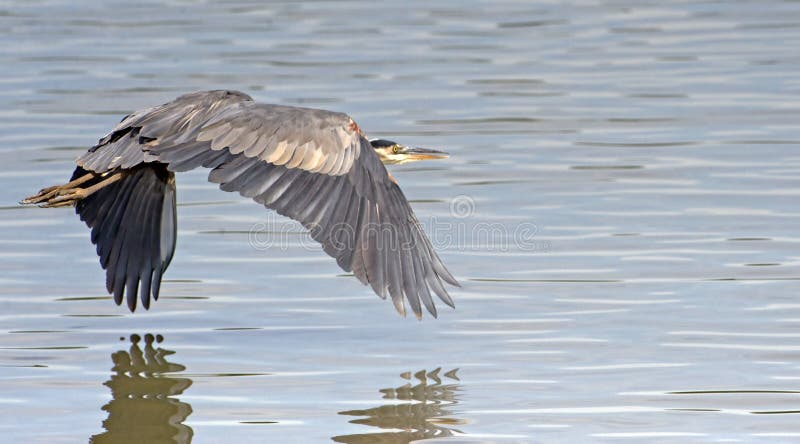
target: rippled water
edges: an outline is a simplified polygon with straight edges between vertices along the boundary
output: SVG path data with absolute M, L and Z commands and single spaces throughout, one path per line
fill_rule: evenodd
M 0 422 L 3 442 L 289 442 L 402 443 L 431 437 L 453 442 L 790 442 L 800 440 L 800 332 L 799 271 L 800 119 L 800 5 L 796 2 L 439 2 L 168 2 L 5 2 L 0 2 L 0 148 L 4 161 L 0 176 Z M 451 151 L 450 160 L 392 168 L 422 221 L 433 231 L 442 257 L 465 286 L 454 293 L 458 309 L 441 311 L 439 320 L 402 318 L 307 241 L 299 228 L 242 198 L 221 192 L 200 171 L 179 176 L 179 246 L 159 300 L 150 311 L 131 315 L 111 302 L 85 226 L 68 210 L 21 209 L 15 202 L 42 187 L 68 179 L 74 159 L 130 110 L 162 103 L 187 90 L 238 88 L 264 101 L 348 111 L 370 135 Z M 281 234 L 272 249 L 255 248 L 249 233 L 258 223 Z

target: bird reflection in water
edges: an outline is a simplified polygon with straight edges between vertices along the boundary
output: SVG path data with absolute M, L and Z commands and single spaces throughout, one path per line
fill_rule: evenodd
M 192 383 L 191 379 L 174 377 L 170 374 L 186 370 L 184 366 L 167 361 L 166 357 L 174 352 L 157 346 L 164 340 L 160 335 L 156 336 L 148 334 L 144 336 L 144 348 L 140 348 L 141 337 L 135 334 L 130 337 L 131 346 L 128 351 L 120 350 L 112 354 L 113 367 L 110 379 L 103 384 L 111 389 L 112 400 L 101 408 L 108 412 L 108 417 L 103 423 L 105 431 L 90 438 L 90 443 L 190 443 L 193 436 L 192 429 L 182 423 L 192 412 L 191 406 L 174 398 L 184 392 Z
M 388 388 L 380 390 L 384 399 L 396 401 L 393 403 L 363 410 L 354 410 L 339 412 L 340 415 L 364 417 L 350 421 L 351 423 L 371 426 L 390 431 L 372 433 L 337 436 L 331 439 L 336 442 L 355 444 L 370 444 L 381 443 L 390 444 L 409 443 L 415 440 L 448 437 L 461 432 L 452 427 L 466 423 L 464 421 L 450 417 L 452 413 L 448 408 L 458 403 L 459 380 L 456 374 L 457 368 L 439 376 L 440 368 L 428 372 L 423 370 L 414 374 L 415 381 L 396 388 Z M 400 374 L 405 379 L 409 379 L 413 376 L 409 373 Z M 442 377 L 446 379 L 443 384 Z

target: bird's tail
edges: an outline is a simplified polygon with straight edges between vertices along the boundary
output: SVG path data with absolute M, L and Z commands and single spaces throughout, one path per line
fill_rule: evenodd
M 166 170 L 166 165 L 158 163 L 146 163 L 131 169 L 103 174 L 94 173 L 77 166 L 69 183 L 43 189 L 37 195 L 24 199 L 22 204 L 35 204 L 45 207 L 57 207 L 74 205 L 79 216 L 91 229 L 91 241 L 95 244 L 101 265 L 106 271 L 106 285 L 109 293 L 113 293 L 115 302 L 120 305 L 125 294 L 128 308 L 132 311 L 137 307 L 137 292 L 144 307 L 149 308 L 151 295 L 154 300 L 158 298 L 161 279 L 174 253 L 176 234 L 176 207 L 174 174 Z

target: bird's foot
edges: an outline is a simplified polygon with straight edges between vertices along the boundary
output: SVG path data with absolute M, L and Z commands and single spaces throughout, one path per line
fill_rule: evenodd
M 27 205 L 36 205 L 47 208 L 69 206 L 74 205 L 77 201 L 86 197 L 85 189 L 74 187 L 68 187 L 65 185 L 50 187 L 43 189 L 38 193 L 23 200 L 19 203 Z
M 60 186 L 53 186 L 41 189 L 36 195 L 30 196 L 20 201 L 20 204 L 28 205 L 33 204 L 37 204 L 46 201 L 57 194 Z
M 98 190 L 117 181 L 122 178 L 123 172 L 118 172 L 107 177 L 103 180 L 86 188 L 81 187 L 82 184 L 98 176 L 96 173 L 89 173 L 66 184 L 45 188 L 35 195 L 24 199 L 19 203 L 27 205 L 37 205 L 41 207 L 48 208 L 70 206 L 74 205 L 79 201 L 89 196 Z

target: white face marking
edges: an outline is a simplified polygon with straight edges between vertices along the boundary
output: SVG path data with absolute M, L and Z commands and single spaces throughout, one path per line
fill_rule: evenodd
M 410 148 L 390 141 L 380 141 L 379 145 L 390 143 L 395 144 L 388 146 L 372 147 L 384 165 L 395 164 L 401 164 L 423 160 L 432 159 L 441 159 L 449 157 L 447 153 L 431 150 Z M 380 139 L 370 139 L 371 143 Z
M 394 146 L 385 147 L 379 148 L 375 148 L 375 150 L 381 160 L 383 164 L 400 164 L 413 161 L 414 160 L 404 154 L 400 151 L 397 153 L 394 152 L 396 148 L 402 151 L 402 146 L 396 145 Z

